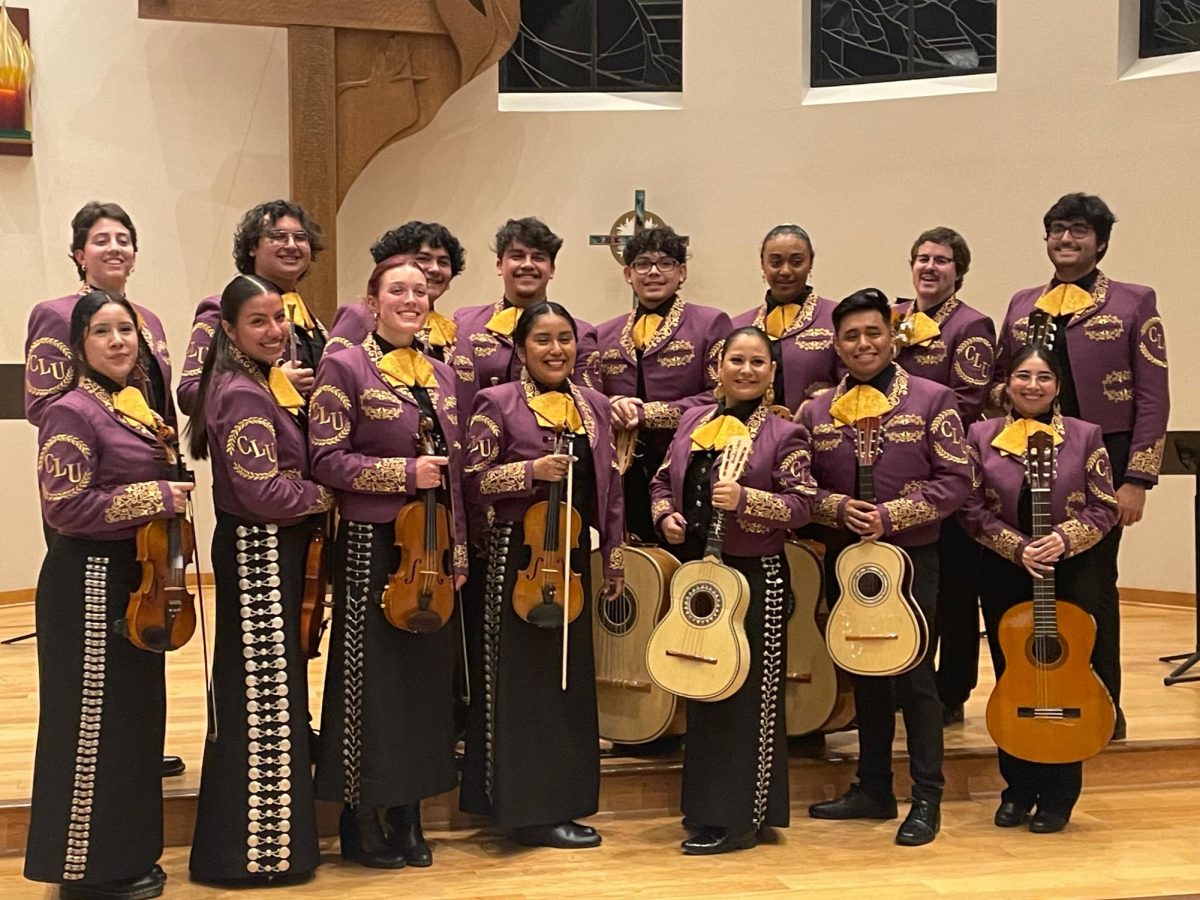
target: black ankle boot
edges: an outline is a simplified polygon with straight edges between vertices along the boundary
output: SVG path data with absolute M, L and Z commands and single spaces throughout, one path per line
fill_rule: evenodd
M 428 867 L 432 865 L 432 852 L 424 837 L 421 823 L 420 802 L 389 808 L 385 817 L 391 832 L 389 841 L 393 847 L 400 850 L 408 864 L 415 867 Z
M 387 842 L 379 822 L 379 809 L 344 806 L 339 822 L 339 831 L 341 843 L 341 854 L 343 859 L 357 862 L 364 866 L 373 868 L 394 869 L 405 867 L 406 863 L 405 855 Z

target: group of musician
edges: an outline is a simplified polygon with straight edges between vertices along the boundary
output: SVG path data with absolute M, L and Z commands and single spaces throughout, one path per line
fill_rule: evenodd
M 600 763 L 590 605 L 623 593 L 623 543 L 655 543 L 685 562 L 703 557 L 718 519 L 722 560 L 748 583 L 749 676 L 732 697 L 688 704 L 682 796 L 687 855 L 746 849 L 789 821 L 788 756 L 783 696 L 792 598 L 784 541 L 797 533 L 825 544 L 827 603 L 837 600 L 837 552 L 859 539 L 901 546 L 912 560 L 912 597 L 929 624 L 930 643 L 917 664 L 898 676 L 852 676 L 860 749 L 856 781 L 843 796 L 811 806 L 814 819 L 897 819 L 891 759 L 897 709 L 903 714 L 913 788 L 896 843 L 925 845 L 940 831 L 944 726 L 960 720 L 978 668 L 980 600 L 997 676 L 1006 666 L 997 625 L 1045 573 L 1097 622 L 1093 664 L 1117 709 L 1115 737 L 1122 737 L 1116 559 L 1122 526 L 1137 523 L 1160 468 L 1168 410 L 1166 347 L 1152 289 L 1110 279 L 1098 269 L 1116 218 L 1098 196 L 1066 194 L 1043 217 L 1052 278 L 1014 296 L 1000 328 L 959 297 L 971 260 L 965 239 L 947 227 L 921 233 L 908 253 L 915 299 L 895 303 L 873 288 L 833 302 L 812 290 L 813 239 L 796 224 L 773 227 L 760 246 L 765 297 L 738 317 L 684 299 L 688 246 L 667 226 L 639 231 L 622 248 L 636 307 L 594 328 L 548 297 L 562 240 L 537 218 L 508 220 L 494 245 L 502 297 L 446 315 L 434 310 L 465 265 L 462 244 L 442 225 L 409 221 L 375 243 L 365 297 L 343 305 L 328 330 L 302 296 L 302 279 L 323 248 L 321 229 L 300 206 L 280 199 L 248 210 L 234 237 L 235 278 L 198 306 L 177 392 L 182 431 L 171 392 L 172 366 L 160 320 L 130 286 L 138 231 L 119 205 L 88 203 L 71 223 L 79 290 L 34 307 L 27 345 L 26 414 L 39 429 L 38 478 L 49 551 L 37 587 L 40 710 L 26 878 L 61 884 L 62 897 L 150 897 L 162 892 L 162 760 L 166 699 L 163 653 L 138 648 L 124 632 L 128 605 L 142 578 L 140 527 L 184 514 L 194 484 L 183 475 L 180 454 L 210 461 L 217 527 L 210 538 L 217 610 L 206 739 L 189 873 L 206 884 L 296 883 L 320 863 L 314 798 L 341 802 L 341 856 L 372 868 L 431 865 L 419 804 L 458 783 L 455 747 L 466 718 L 461 809 L 492 818 L 519 845 L 583 849 L 602 840 L 582 819 L 598 812 Z M 1082 786 L 1082 763 L 1041 764 L 999 752 L 1005 786 L 995 825 L 1050 833 L 1065 827 Z M 332 617 L 319 736 L 311 728 L 300 604 L 311 543 L 327 533 L 332 543 Z M 446 572 L 459 598 L 451 612 L 393 611 L 390 582 L 416 566 L 433 521 L 403 511 L 426 496 L 448 509 Z M 582 589 L 556 613 L 518 608 L 522 578 L 557 537 L 563 495 L 580 534 L 568 557 Z M 1055 449 L 1050 533 L 1036 538 L 1025 460 L 1029 438 L 1049 433 Z M 870 501 L 863 499 L 855 429 L 868 417 L 882 422 Z M 720 478 L 721 453 L 734 436 L 753 442 L 741 477 Z M 601 559 L 603 584 L 592 584 L 591 554 Z M 1029 318 L 1044 311 L 1033 344 Z

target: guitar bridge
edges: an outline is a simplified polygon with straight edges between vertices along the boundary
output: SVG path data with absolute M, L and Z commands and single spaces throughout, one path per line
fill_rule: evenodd
M 718 662 L 717 658 L 700 656 L 679 651 L 667 650 L 665 652 L 667 656 L 692 661 L 700 662 L 711 665 L 716 665 Z
M 900 637 L 897 633 L 887 633 L 885 634 L 848 634 L 844 636 L 845 640 L 854 641 L 896 640 Z
M 1017 718 L 1034 719 L 1081 719 L 1081 708 L 1051 708 L 1029 707 L 1017 707 Z

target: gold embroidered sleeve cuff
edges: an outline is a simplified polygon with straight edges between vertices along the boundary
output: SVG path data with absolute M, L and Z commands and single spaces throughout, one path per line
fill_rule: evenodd
M 651 502 L 651 514 L 652 520 L 656 526 L 665 517 L 671 513 L 672 509 L 671 501 L 667 499 L 658 499 Z
M 981 536 L 980 541 L 983 545 L 1016 565 L 1021 565 L 1020 559 L 1024 540 L 1021 534 L 1004 526 L 998 534 L 985 534 Z
M 646 428 L 660 430 L 673 429 L 677 428 L 682 414 L 679 409 L 664 401 L 651 401 L 642 406 L 643 423 Z
M 328 488 L 323 485 L 317 485 L 318 489 L 318 494 L 314 501 L 305 511 L 304 515 L 309 515 L 326 512 L 333 508 L 334 504 L 334 495 Z
M 782 498 L 771 492 L 753 488 L 742 488 L 741 514 L 746 516 L 780 525 L 787 525 L 792 518 L 791 509 Z
M 895 534 L 916 527 L 938 521 L 939 517 L 937 509 L 925 500 L 912 500 L 908 498 L 900 498 L 880 504 L 883 520 L 885 534 Z
M 371 466 L 360 471 L 352 481 L 352 489 L 363 493 L 400 494 L 407 493 L 407 464 L 409 460 L 403 457 L 390 457 L 378 460 Z
M 491 496 L 509 494 L 518 494 L 529 490 L 531 486 L 531 465 L 524 462 L 516 461 L 493 467 L 485 472 L 480 482 L 480 494 Z
M 1165 445 L 1165 435 L 1156 441 L 1149 447 L 1134 451 L 1131 455 L 1127 468 L 1127 473 L 1144 475 L 1156 481 L 1160 471 Z
M 162 491 L 158 481 L 148 481 L 131 484 L 113 498 L 105 510 L 105 522 L 111 524 L 127 522 L 134 520 L 155 518 L 167 510 Z
M 1093 526 L 1088 525 L 1077 519 L 1069 519 L 1056 526 L 1055 530 L 1066 544 L 1066 551 L 1063 557 L 1072 557 L 1089 549 L 1101 540 L 1103 532 Z
M 455 543 L 453 550 L 452 565 L 456 574 L 467 574 L 469 566 L 469 555 L 467 545 Z
M 624 558 L 623 547 L 618 545 L 610 551 L 606 569 L 606 577 L 623 577 L 624 573 Z
M 848 495 L 837 493 L 829 493 L 818 503 L 814 511 L 812 519 L 816 524 L 832 528 L 838 528 L 842 526 L 841 515 L 846 502 L 850 499 Z

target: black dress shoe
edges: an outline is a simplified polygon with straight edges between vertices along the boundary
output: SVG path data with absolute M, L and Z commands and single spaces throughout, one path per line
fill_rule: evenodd
M 365 867 L 387 869 L 405 868 L 407 861 L 402 851 L 387 842 L 379 822 L 376 808 L 352 807 L 345 805 L 339 821 L 339 828 L 341 855 L 344 860 L 357 862 Z
M 883 797 L 874 797 L 866 793 L 859 784 L 852 784 L 845 795 L 838 799 L 816 803 L 809 807 L 809 814 L 811 818 L 834 820 L 869 819 L 890 820 L 899 816 L 894 795 Z
M 908 814 L 896 834 L 895 843 L 906 846 L 919 846 L 932 842 L 940 829 L 940 807 L 928 801 L 914 800 Z
M 143 875 L 94 885 L 60 885 L 59 896 L 65 900 L 148 900 L 162 895 L 166 878 L 161 868 L 156 865 Z
M 1117 708 L 1112 741 L 1118 741 L 1125 740 L 1127 731 L 1126 720 L 1125 715 L 1122 709 Z
M 428 867 L 432 865 L 432 852 L 423 835 L 420 817 L 420 804 L 418 802 L 388 809 L 385 818 L 390 828 L 390 843 L 401 851 L 409 865 L 416 867 Z
M 573 822 L 566 822 L 552 825 L 544 825 L 526 826 L 513 829 L 512 836 L 515 842 L 524 846 L 539 847 L 548 847 L 562 849 L 580 849 L 600 846 L 601 837 L 594 828 Z
M 1016 827 L 1026 822 L 1029 817 L 1029 807 L 1020 805 L 1012 801 L 1005 801 L 997 809 L 994 818 L 994 823 L 997 827 L 1004 828 Z
M 728 829 L 704 825 L 695 835 L 682 842 L 681 847 L 685 855 L 712 855 L 756 847 L 758 840 L 754 828 L 737 835 L 730 835 Z
M 961 723 L 964 721 L 964 704 L 944 704 L 942 716 L 943 727 Z
M 1034 815 L 1029 825 L 1029 831 L 1036 833 L 1054 833 L 1062 831 L 1069 822 L 1069 816 L 1062 816 L 1039 809 Z
M 165 755 L 162 758 L 162 777 L 174 777 L 182 775 L 186 769 L 186 765 L 180 757 Z

